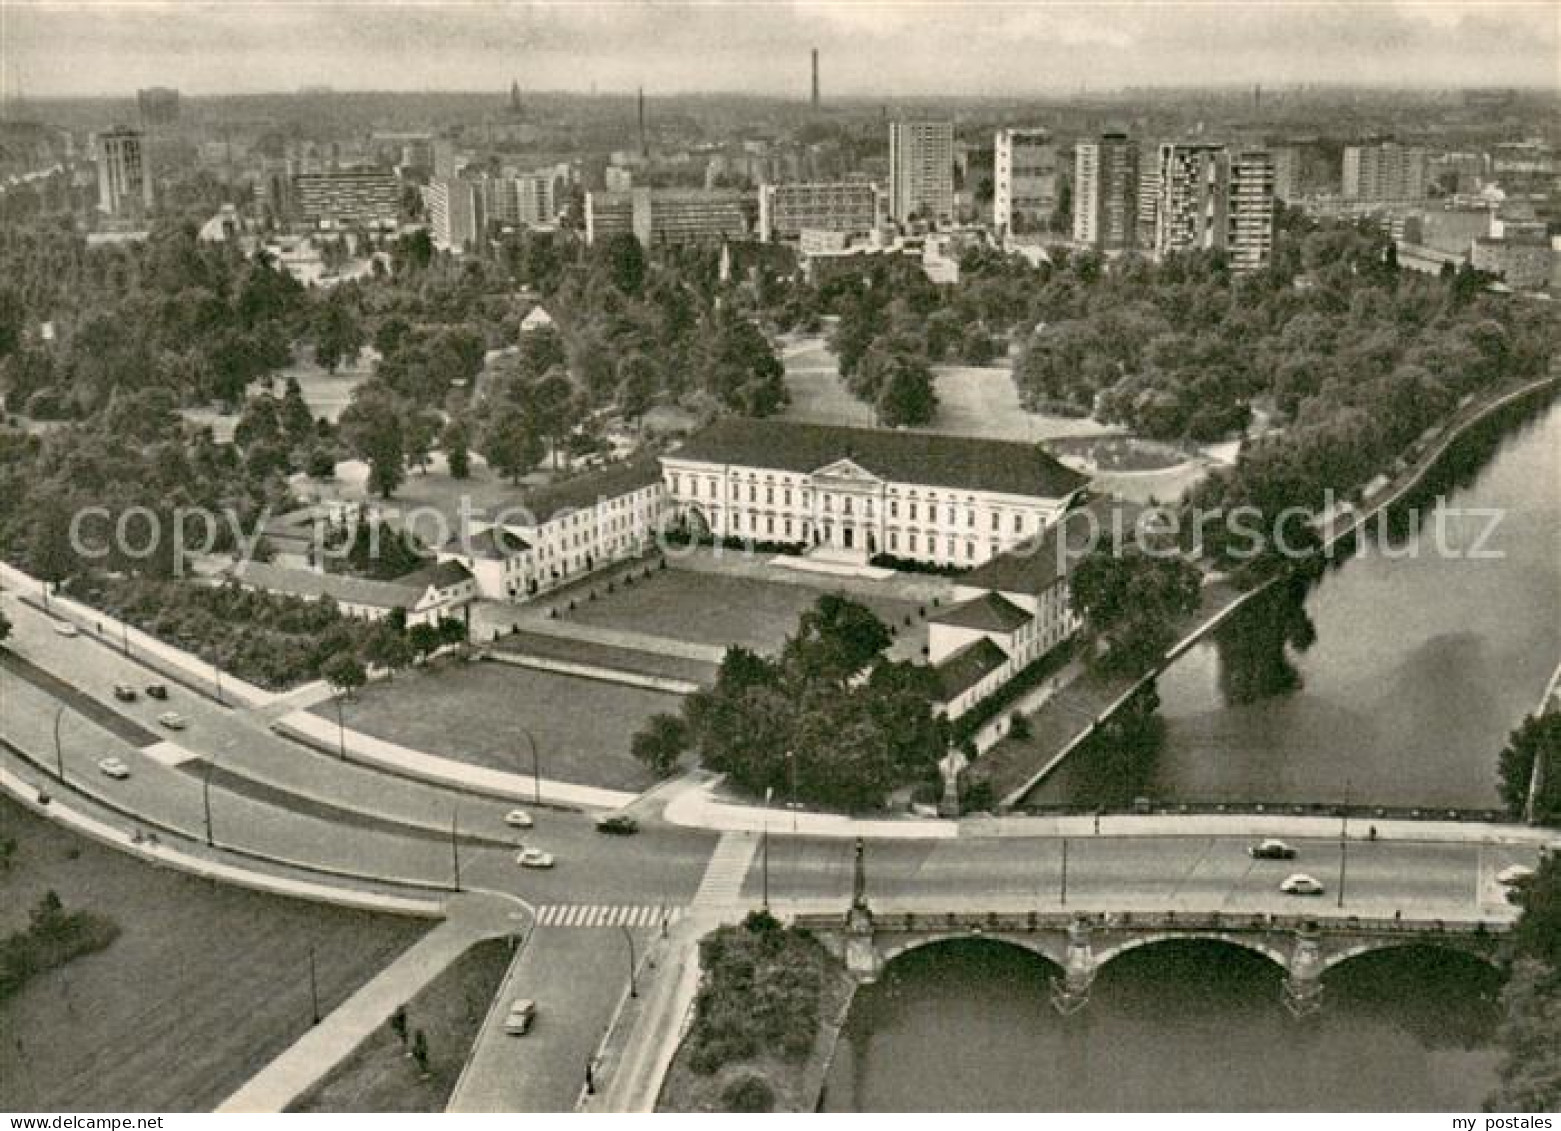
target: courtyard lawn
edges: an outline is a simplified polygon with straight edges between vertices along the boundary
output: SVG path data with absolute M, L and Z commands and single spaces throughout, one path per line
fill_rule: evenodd
M 939 400 L 938 414 L 927 431 L 1014 441 L 1034 441 L 1063 436 L 1094 436 L 1120 431 L 1092 420 L 1032 414 L 1021 408 L 1009 368 L 940 366 L 935 369 L 935 385 Z M 872 409 L 852 396 L 838 376 L 836 359 L 821 339 L 800 340 L 788 347 L 784 359 L 791 402 L 783 417 L 814 423 L 868 427 L 875 425 Z
M 703 644 L 726 646 L 736 645 L 772 654 L 796 628 L 801 614 L 832 588 L 822 580 L 818 586 L 780 583 L 714 573 L 672 569 L 656 572 L 647 580 L 589 602 L 576 595 L 574 611 L 560 610 L 562 618 L 604 628 L 616 628 Z M 855 595 L 887 623 L 903 632 L 906 615 L 921 629 L 916 603 L 895 598 Z
M 344 717 L 347 727 L 430 754 L 528 776 L 533 772 L 527 730 L 536 738 L 543 777 L 605 788 L 638 791 L 649 787 L 655 780 L 630 754 L 631 739 L 650 715 L 679 712 L 682 698 L 676 694 L 488 662 L 439 664 L 371 684 L 345 705 Z M 316 714 L 335 720 L 335 701 L 314 708 Z
M 49 888 L 57 891 L 67 911 L 86 909 L 115 919 L 122 933 L 107 949 L 35 977 L 0 1007 L 0 1108 L 10 1111 L 209 1111 L 306 1031 L 310 1024 L 309 951 L 315 952 L 322 1012 L 336 1007 L 429 928 L 426 921 L 349 911 L 221 886 L 147 864 L 67 832 L 0 797 L 0 834 L 18 840 L 18 852 L 0 878 L 0 929 L 8 933 L 25 926 L 28 911 Z

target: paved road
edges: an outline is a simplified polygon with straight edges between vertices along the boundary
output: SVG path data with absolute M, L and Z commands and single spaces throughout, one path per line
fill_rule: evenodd
M 668 825 L 649 804 L 641 836 L 602 837 L 583 815 L 533 809 L 536 826 L 524 838 L 558 853 L 560 865 L 550 873 L 516 868 L 502 817 L 509 804 L 348 764 L 280 738 L 255 714 L 220 706 L 173 685 L 170 703 L 114 701 L 111 688 L 118 679 L 142 687 L 156 677 L 96 640 L 58 636 L 42 613 L 1 597 L 15 628 L 9 647 L 91 698 L 90 712 L 68 706 L 60 730 L 69 784 L 197 840 L 204 839 L 203 782 L 207 759 L 218 758 L 210 792 L 214 840 L 319 869 L 447 886 L 454 880 L 450 819 L 456 813 L 463 885 L 517 896 L 531 906 L 590 905 L 591 913 L 550 912 L 547 922 L 590 922 L 597 926 L 545 926 L 533 930 L 502 995 L 537 997 L 544 1009 L 534 1036 L 482 1042 L 463 1104 L 550 1111 L 570 1107 L 626 982 L 625 907 L 688 906 L 702 889 L 704 910 L 733 917 L 759 902 L 766 870 L 753 833 L 714 834 Z M 1067 853 L 1067 905 L 1093 908 L 1294 911 L 1307 902 L 1280 895 L 1276 886 L 1289 871 L 1308 871 L 1330 887 L 1324 903 L 1335 903 L 1341 851 L 1337 837 L 1297 839 L 1300 858 L 1292 863 L 1251 860 L 1244 839 L 1166 817 L 1163 826 L 1122 835 L 1063 838 L 1023 833 L 1048 825 L 1002 826 L 940 840 L 869 840 L 866 853 L 867 896 L 879 906 L 967 905 L 984 896 L 1000 904 L 1052 908 L 1063 905 L 1063 854 Z M 1470 844 L 1461 842 L 1353 839 L 1348 848 L 1345 911 L 1366 915 L 1403 914 L 1464 919 L 1512 915 L 1493 876 L 1509 863 L 1534 861 L 1537 844 Z M 842 907 L 852 891 L 853 849 L 848 838 L 776 836 L 770 839 L 767 886 L 773 900 Z M 0 735 L 47 763 L 59 693 L 0 666 Z M 109 781 L 95 763 L 112 752 L 132 767 L 129 781 Z M 160 730 L 155 716 L 170 707 L 190 718 L 188 730 Z

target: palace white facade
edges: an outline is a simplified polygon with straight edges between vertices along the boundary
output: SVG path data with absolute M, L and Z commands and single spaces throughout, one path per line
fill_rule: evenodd
M 862 561 L 881 555 L 942 566 L 975 567 L 1052 524 L 1087 481 L 1032 445 L 926 434 L 729 418 L 716 423 L 661 459 L 667 500 L 676 517 L 715 536 L 819 550 Z

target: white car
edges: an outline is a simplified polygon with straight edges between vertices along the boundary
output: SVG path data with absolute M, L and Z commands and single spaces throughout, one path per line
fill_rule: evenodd
M 516 999 L 512 1003 L 504 1024 L 504 1031 L 511 1035 L 525 1035 L 532 1026 L 536 1013 L 536 1003 L 530 999 Z
M 98 762 L 98 767 L 103 774 L 115 780 L 124 780 L 130 776 L 129 767 L 119 757 L 110 756 L 102 759 Z
M 75 624 L 63 621 L 55 621 L 53 627 L 55 632 L 60 635 L 66 637 L 75 637 L 79 635 L 79 630 Z
M 1314 896 L 1323 894 L 1325 890 L 1324 885 L 1311 876 L 1301 873 L 1289 875 L 1279 886 L 1279 890 L 1286 894 L 1293 895 Z
M 534 823 L 532 817 L 523 809 L 513 809 L 506 813 L 503 819 L 505 824 L 511 827 L 527 829 L 532 828 Z
M 549 869 L 554 866 L 555 860 L 552 854 L 534 847 L 524 849 L 516 856 L 516 861 L 521 867 L 536 869 Z
M 1496 875 L 1497 882 L 1505 886 L 1520 886 L 1532 880 L 1536 871 L 1531 867 L 1514 864 L 1500 871 Z
M 158 722 L 163 726 L 172 730 L 182 730 L 188 726 L 188 720 L 176 712 L 169 711 L 158 715 Z

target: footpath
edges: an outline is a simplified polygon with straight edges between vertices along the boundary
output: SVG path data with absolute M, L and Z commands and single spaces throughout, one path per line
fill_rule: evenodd
M 218 1113 L 280 1113 L 302 1096 L 388 1021 L 395 1011 L 411 999 L 479 941 L 517 934 L 521 925 L 514 920 L 515 905 L 497 896 L 466 894 L 451 898 L 442 922 L 300 1038 L 218 1107 Z

